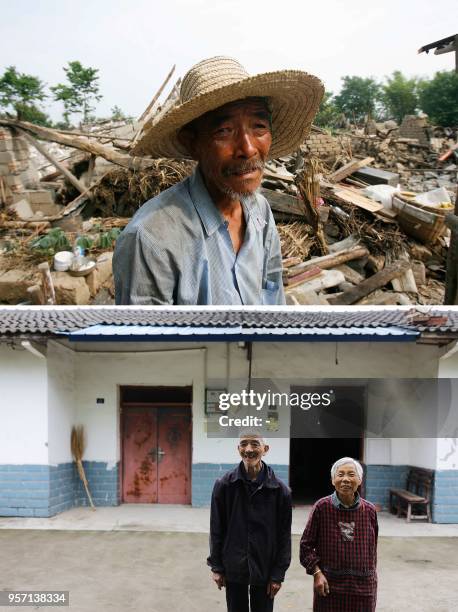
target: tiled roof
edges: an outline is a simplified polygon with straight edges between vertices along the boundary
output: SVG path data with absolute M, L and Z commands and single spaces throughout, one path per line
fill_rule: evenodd
M 389 309 L 366 309 L 350 308 L 346 310 L 338 309 L 294 309 L 289 308 L 264 310 L 254 309 L 188 309 L 97 307 L 2 307 L 0 311 L 0 335 L 7 336 L 20 334 L 49 335 L 71 332 L 100 324 L 126 326 L 132 325 L 141 326 L 220 328 L 240 327 L 248 329 L 323 328 L 337 329 L 354 328 L 382 328 L 395 327 L 423 332 L 448 333 L 458 333 L 458 309 L 437 309 L 425 313 L 403 308 Z

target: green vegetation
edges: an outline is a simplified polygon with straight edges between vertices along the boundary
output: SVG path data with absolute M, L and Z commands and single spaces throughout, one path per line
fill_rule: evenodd
M 15 66 L 9 66 L 0 78 L 0 106 L 7 111 L 15 113 L 17 119 L 21 120 L 30 121 L 42 125 L 50 125 L 49 117 L 38 107 L 38 103 L 43 101 L 47 97 L 45 91 L 45 85 L 38 77 L 23 73 L 19 73 Z
M 388 77 L 386 83 L 382 85 L 380 98 L 388 117 L 393 119 L 400 123 L 405 115 L 411 115 L 415 114 L 418 104 L 418 95 L 417 90 L 419 82 L 416 78 L 407 79 L 400 71 L 395 71 L 391 77 Z
M 341 91 L 334 99 L 335 104 L 339 110 L 347 116 L 352 122 L 357 123 L 364 121 L 367 116 L 374 118 L 378 117 L 377 106 L 381 92 L 381 86 L 373 78 L 364 78 L 356 76 L 342 76 L 343 85 Z
M 94 101 L 99 101 L 102 97 L 99 93 L 99 82 L 98 69 L 89 67 L 85 69 L 79 61 L 68 62 L 68 67 L 63 67 L 68 83 L 59 83 L 58 85 L 51 87 L 55 100 L 63 103 L 65 109 L 63 114 L 65 122 L 69 124 L 69 119 L 71 114 L 82 114 L 82 122 L 86 123 L 95 107 L 93 105 Z
M 436 73 L 433 79 L 424 81 L 420 84 L 419 91 L 419 105 L 422 111 L 426 113 L 435 124 L 447 127 L 458 127 L 458 74 L 453 71 L 441 71 Z
M 53 228 L 46 234 L 35 239 L 30 245 L 31 249 L 43 256 L 51 256 L 60 251 L 71 251 L 73 246 L 62 228 Z M 77 238 L 76 243 L 79 246 L 86 252 L 94 251 L 98 249 L 106 250 L 112 248 L 121 232 L 121 228 L 113 228 L 106 231 L 100 226 L 95 226 L 90 235 L 82 235 Z
M 405 115 L 424 111 L 433 124 L 453 127 L 458 126 L 458 75 L 453 71 L 437 72 L 432 79 L 408 78 L 398 70 L 380 82 L 371 77 L 364 78 L 356 75 L 342 77 L 342 89 L 337 95 L 326 91 L 315 121 L 317 126 L 333 129 L 346 120 L 361 125 L 368 118 L 379 120 L 394 119 L 399 123 Z M 50 87 L 53 99 L 63 103 L 63 120 L 53 124 L 58 129 L 70 128 L 72 116 L 80 116 L 82 123 L 94 120 L 95 103 L 103 97 L 99 92 L 99 69 L 91 67 L 85 67 L 78 61 L 70 61 L 64 69 L 66 81 Z M 53 126 L 41 105 L 48 96 L 45 84 L 36 76 L 19 72 L 15 66 L 9 66 L 0 77 L 0 112 L 3 108 L 7 116 L 13 113 L 19 119 L 46 126 Z M 111 120 L 118 121 L 132 119 L 125 115 L 119 106 L 115 105 L 111 108 Z

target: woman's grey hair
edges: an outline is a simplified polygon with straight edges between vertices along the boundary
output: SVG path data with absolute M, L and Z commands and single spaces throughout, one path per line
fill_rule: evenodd
M 335 475 L 339 467 L 345 464 L 350 463 L 354 465 L 359 478 L 361 481 L 363 478 L 363 469 L 360 463 L 356 460 L 350 457 L 343 457 L 334 463 L 331 468 L 331 480 L 334 480 Z

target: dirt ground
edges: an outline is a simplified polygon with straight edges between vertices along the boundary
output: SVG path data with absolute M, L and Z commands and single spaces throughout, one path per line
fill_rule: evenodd
M 208 535 L 188 533 L 13 530 L 2 530 L 0 534 L 0 590 L 70 590 L 70 609 L 75 612 L 124 612 L 225 611 L 224 592 L 219 592 L 211 582 L 205 563 L 208 546 Z M 451 612 L 457 610 L 458 590 L 458 538 L 442 538 L 430 537 L 418 538 L 384 537 L 379 540 L 379 589 L 377 610 L 395 612 Z M 311 578 L 306 576 L 298 561 L 299 536 L 293 536 L 293 561 L 285 583 L 277 598 L 275 609 L 279 612 L 311 610 L 312 595 Z

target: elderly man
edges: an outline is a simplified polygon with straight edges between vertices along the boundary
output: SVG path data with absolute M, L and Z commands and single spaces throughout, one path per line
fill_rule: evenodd
M 246 432 L 241 434 L 238 446 L 241 462 L 236 468 L 228 472 L 215 483 L 212 497 L 210 523 L 210 555 L 207 562 L 211 569 L 213 579 L 219 589 L 226 587 L 227 612 L 268 612 L 273 610 L 274 597 L 280 589 L 291 560 L 291 521 L 292 511 L 290 491 L 286 485 L 276 477 L 272 469 L 261 460 L 270 449 L 265 440 L 257 433 Z
M 377 577 L 376 573 L 378 528 L 377 515 L 374 505 L 359 496 L 358 489 L 362 481 L 363 471 L 361 464 L 351 457 L 345 457 L 335 462 L 331 469 L 331 480 L 335 490 L 333 494 L 317 501 L 312 510 L 300 542 L 300 562 L 313 577 L 314 599 L 313 608 L 314 612 L 337 612 L 341 611 L 362 612 L 374 612 L 376 607 Z
M 132 154 L 197 160 L 197 168 L 191 176 L 144 204 L 136 214 L 118 239 L 113 262 L 117 304 L 252 305 L 284 303 L 280 242 L 269 204 L 257 191 L 260 186 L 265 162 L 270 158 L 288 154 L 296 150 L 306 137 L 322 96 L 323 86 L 317 78 L 302 71 L 282 71 L 250 76 L 235 59 L 216 57 L 201 62 L 192 68 L 182 80 L 179 103 L 148 128 L 133 150 Z

